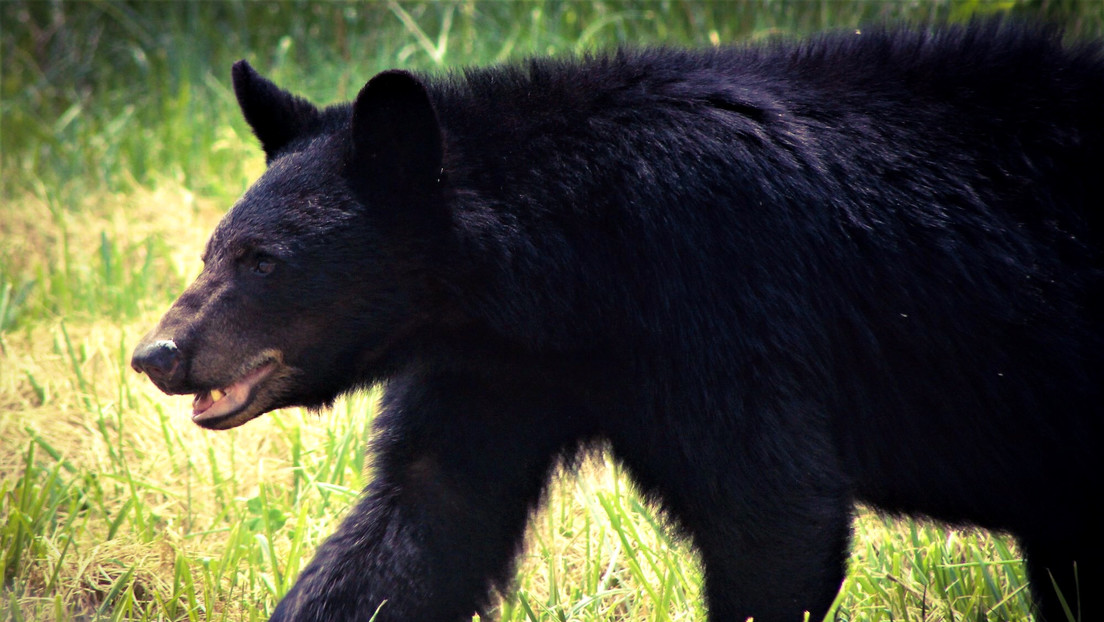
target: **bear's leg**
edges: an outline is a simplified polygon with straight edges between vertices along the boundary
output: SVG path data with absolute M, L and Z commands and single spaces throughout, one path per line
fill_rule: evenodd
M 680 512 L 682 522 L 691 535 L 701 556 L 705 573 L 705 595 L 711 621 L 743 620 L 754 615 L 756 622 L 800 622 L 807 610 L 811 620 L 820 621 L 835 598 L 844 579 L 850 534 L 850 502 L 844 498 L 834 499 L 787 495 L 787 498 L 761 499 L 749 503 L 733 502 L 713 505 L 718 511 L 716 515 L 702 514 L 695 510 Z
M 840 471 L 825 435 L 818 435 L 815 426 L 791 422 L 792 428 L 754 424 L 743 430 L 699 430 L 688 435 L 689 427 L 668 426 L 676 434 L 660 440 L 642 439 L 614 441 L 613 449 L 631 471 L 647 496 L 660 499 L 663 507 L 691 537 L 702 559 L 705 578 L 705 597 L 711 622 L 742 622 L 753 615 L 757 622 L 800 622 L 807 610 L 811 620 L 819 621 L 831 606 L 845 577 L 853 503 L 846 475 Z
M 1104 555 L 1100 536 L 1090 533 L 1075 537 L 1052 527 L 1042 534 L 1023 535 L 1018 539 L 1026 557 L 1028 575 L 1036 602 L 1040 620 L 1047 622 L 1065 622 L 1069 619 L 1057 593 L 1064 599 L 1075 621 L 1095 620 L 1100 610 L 1097 591 L 1102 584 L 1099 568 Z
M 446 622 L 468 619 L 487 603 L 490 590 L 507 580 L 531 509 L 536 505 L 561 448 L 571 441 L 563 436 L 564 425 L 555 426 L 549 417 L 533 412 L 531 397 L 523 402 L 515 391 L 509 401 L 492 398 L 494 391 L 476 392 L 473 382 L 426 380 L 416 382 L 397 380 L 388 386 L 384 412 L 376 422 L 373 480 L 362 499 L 331 538 L 325 542 L 271 617 L 282 622 L 333 622 L 367 620 L 379 609 L 377 621 Z

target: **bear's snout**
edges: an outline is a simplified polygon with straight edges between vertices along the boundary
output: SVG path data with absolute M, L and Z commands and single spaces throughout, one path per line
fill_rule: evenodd
M 167 393 L 174 393 L 179 392 L 184 383 L 184 367 L 181 353 L 174 341 L 162 339 L 138 344 L 132 356 L 131 366 L 138 372 L 145 373 L 158 388 Z

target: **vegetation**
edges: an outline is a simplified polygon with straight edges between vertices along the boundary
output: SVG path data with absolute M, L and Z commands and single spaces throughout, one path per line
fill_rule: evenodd
M 1068 0 L 1006 1 L 854 2 L 843 0 L 731 0 L 337 3 L 228 1 L 159 3 L 154 2 L 0 2 L 0 606 L 0 615 L 16 620 L 263 620 L 366 481 L 363 443 L 376 407 L 374 392 L 345 397 L 321 418 L 293 409 L 272 414 L 223 434 L 202 431 L 187 421 L 185 399 L 163 396 L 127 365 L 132 345 L 198 271 L 201 246 L 220 215 L 263 169 L 263 159 L 239 114 L 228 84 L 229 65 L 243 56 L 276 81 L 323 103 L 349 97 L 377 70 L 398 66 L 434 71 L 537 54 L 579 53 L 625 44 L 711 45 L 889 20 L 963 20 L 978 12 L 1004 11 L 1066 23 L 1072 37 L 1101 33 L 1104 4 Z M 598 452 L 579 473 L 558 476 L 530 530 L 515 588 L 502 597 L 496 616 L 503 620 L 703 620 L 699 569 L 688 545 L 666 534 L 661 518 L 635 495 L 615 464 Z M 855 528 L 853 565 L 834 614 L 841 620 L 1023 620 L 1029 617 L 1023 568 L 1009 539 L 891 519 L 861 510 Z

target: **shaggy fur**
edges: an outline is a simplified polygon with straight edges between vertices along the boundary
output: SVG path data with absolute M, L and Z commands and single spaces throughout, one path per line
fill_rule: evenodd
M 457 621 L 486 606 L 490 590 L 507 582 L 524 527 L 557 460 L 595 442 L 606 442 L 644 490 L 692 540 L 703 558 L 709 619 L 771 622 L 823 616 L 843 580 L 853 503 L 1013 533 L 1021 543 L 1043 618 L 1064 620 L 1053 583 L 1086 621 L 1100 618 L 1104 543 L 1091 500 L 1104 486 L 1101 444 L 1104 415 L 1104 268 L 1100 190 L 1104 159 L 1104 56 L 1099 45 L 1064 46 L 1059 32 L 989 21 L 963 27 L 831 34 L 801 42 L 701 51 L 643 50 L 572 60 L 544 59 L 432 78 L 392 70 L 371 79 L 353 103 L 320 109 L 281 90 L 240 62 L 233 70 L 235 92 L 268 157 L 269 168 L 215 229 L 202 275 L 136 350 L 134 363 L 167 392 L 200 394 L 266 373 L 238 410 L 201 424 L 227 428 L 279 406 L 323 406 L 350 388 L 385 382 L 384 414 L 374 423 L 374 481 L 336 534 L 324 545 L 272 617 L 280 621 L 366 620 L 382 605 L 377 620 Z

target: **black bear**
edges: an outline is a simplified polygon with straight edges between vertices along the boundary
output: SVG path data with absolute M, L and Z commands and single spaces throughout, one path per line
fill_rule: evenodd
M 341 527 L 320 549 L 272 617 L 284 621 L 378 620 L 458 621 L 486 608 L 490 594 L 507 582 L 523 530 L 555 465 L 598 443 L 608 446 L 644 491 L 694 543 L 704 563 L 706 604 L 711 620 L 795 621 L 825 614 L 844 578 L 853 503 L 1014 533 L 1023 548 L 1041 619 L 1066 620 L 1062 599 L 1083 621 L 1100 619 L 1104 537 L 1092 501 L 1104 488 L 1104 235 L 1104 45 L 1065 42 L 1057 30 L 984 21 L 958 26 L 829 34 L 803 41 L 697 51 L 625 50 L 578 59 L 543 59 L 434 77 L 389 70 L 371 78 L 352 103 L 320 108 L 279 88 L 241 61 L 232 69 L 235 94 L 267 157 L 268 169 L 216 227 L 204 253 L 205 269 L 136 349 L 132 363 L 166 393 L 195 395 L 193 420 L 204 428 L 231 428 L 279 406 L 323 407 L 352 387 L 384 382 L 384 404 L 373 433 L 374 479 Z

